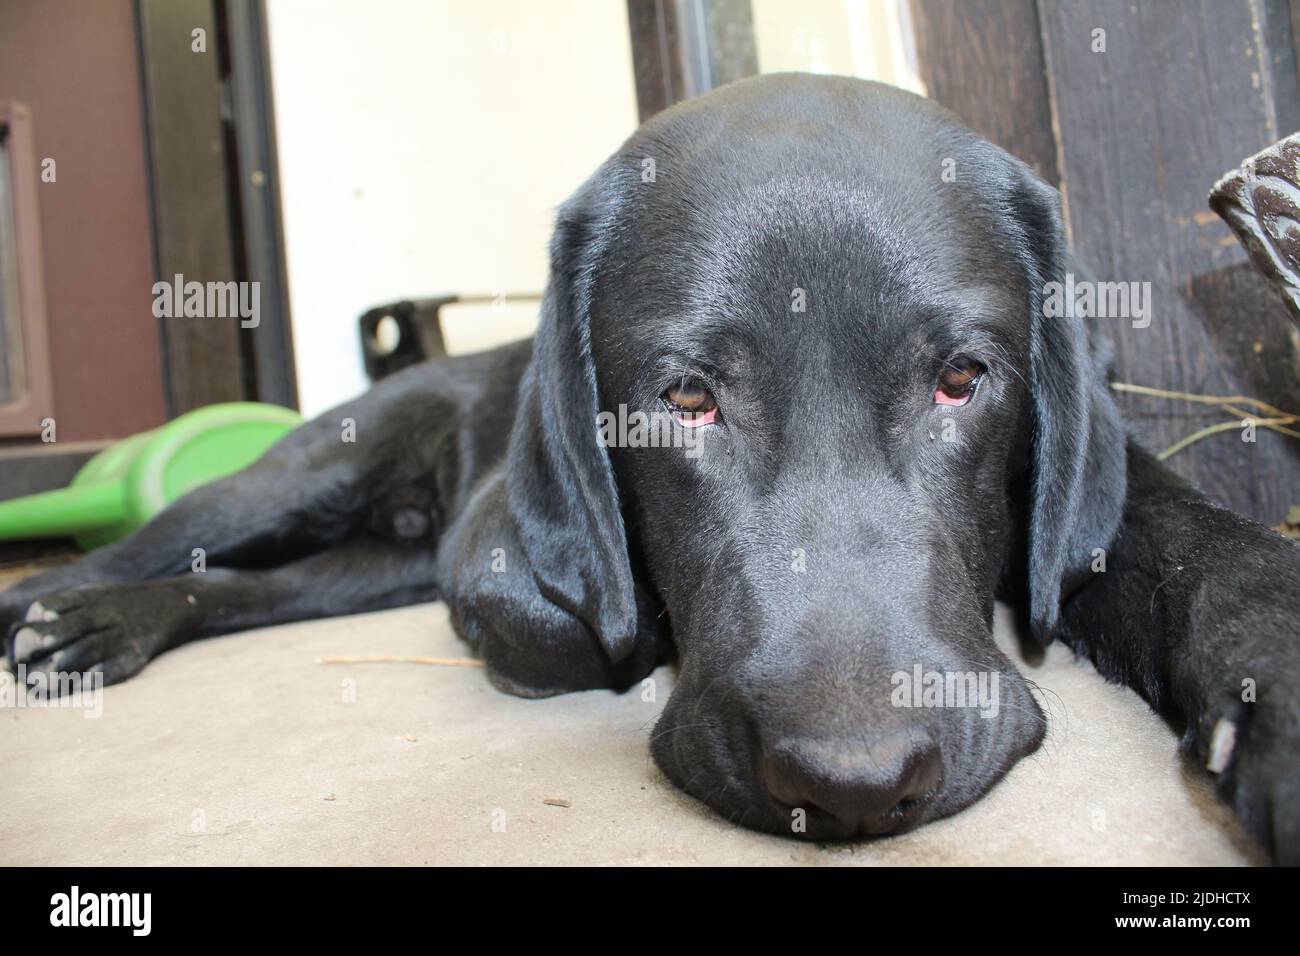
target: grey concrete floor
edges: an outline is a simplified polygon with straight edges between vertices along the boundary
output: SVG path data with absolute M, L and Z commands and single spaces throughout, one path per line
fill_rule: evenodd
M 1050 725 L 1048 742 L 972 809 L 902 837 L 847 845 L 812 845 L 735 828 L 668 784 L 648 758 L 647 740 L 674 678 L 667 667 L 656 673 L 656 701 L 630 693 L 593 692 L 540 701 L 514 699 L 491 689 L 481 669 L 403 664 L 323 665 L 322 655 L 384 654 L 465 657 L 442 604 L 434 604 L 348 618 L 298 624 L 196 643 L 164 655 L 135 680 L 105 690 L 99 718 L 74 709 L 0 709 L 0 865 L 29 864 L 1112 864 L 1241 864 L 1261 861 L 1200 777 L 1181 768 L 1172 733 L 1132 691 L 1108 685 L 1062 648 L 1052 648 L 1041 666 L 1025 669 L 1045 689 Z M 1003 620 L 999 641 L 1014 646 Z

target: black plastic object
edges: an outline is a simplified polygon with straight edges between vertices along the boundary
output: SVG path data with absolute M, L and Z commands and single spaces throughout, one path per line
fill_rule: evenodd
M 424 299 L 405 300 L 371 309 L 362 315 L 359 321 L 365 368 L 368 378 L 374 383 L 403 368 L 446 353 L 439 312 L 443 306 L 465 300 L 455 294 Z

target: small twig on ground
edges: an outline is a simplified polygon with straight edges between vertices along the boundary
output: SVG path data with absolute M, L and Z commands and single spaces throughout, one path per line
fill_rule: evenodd
M 1214 405 L 1238 417 L 1236 421 L 1219 423 L 1197 430 L 1158 454 L 1157 459 L 1163 461 L 1184 448 L 1208 436 L 1242 427 L 1246 420 L 1251 420 L 1257 426 L 1300 439 L 1300 432 L 1284 426 L 1300 423 L 1300 415 L 1288 412 L 1270 404 L 1247 396 L 1209 396 L 1177 391 L 1159 389 L 1127 383 L 1111 383 L 1111 388 L 1116 391 L 1155 397 L 1177 399 L 1204 404 Z M 1240 409 L 1239 405 L 1248 405 L 1272 417 L 1258 419 L 1254 414 Z
M 1262 401 L 1246 396 L 1210 396 L 1178 391 L 1165 390 L 1127 383 L 1111 383 L 1111 388 L 1116 391 L 1156 397 L 1179 399 L 1205 404 L 1221 405 L 1225 404 L 1248 405 L 1258 409 L 1271 417 L 1284 418 L 1300 418 L 1294 413 L 1288 412 Z
M 1268 424 L 1263 420 L 1255 419 L 1256 423 L 1276 432 L 1300 439 L 1300 432 L 1286 427 L 1281 424 Z M 1229 404 L 1219 406 L 1231 414 L 1235 415 L 1242 419 L 1253 418 L 1252 414 Z M 1300 417 L 1292 416 L 1285 420 L 1286 425 L 1300 422 Z
M 317 663 L 331 664 L 394 663 L 403 663 L 440 666 L 469 667 L 484 667 L 484 661 L 466 658 L 445 658 L 414 656 L 390 656 L 386 655 L 366 656 L 347 656 L 329 655 L 317 659 Z
M 1204 438 L 1217 433 L 1242 428 L 1242 422 L 1234 420 L 1205 427 L 1185 437 L 1157 455 L 1157 460 L 1163 461 L 1184 448 Z M 1257 426 L 1268 427 L 1282 423 L 1288 423 L 1295 420 L 1289 417 L 1280 419 L 1252 419 Z

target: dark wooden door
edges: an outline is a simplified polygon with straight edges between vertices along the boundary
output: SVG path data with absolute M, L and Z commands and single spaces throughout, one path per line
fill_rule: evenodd
M 159 328 L 151 310 L 154 258 L 135 10 L 132 0 L 6 0 L 0 4 L 0 101 L 20 104 L 30 136 L 27 159 L 13 164 L 16 196 L 31 196 L 37 216 L 19 222 L 18 253 L 30 262 L 39 250 L 38 293 L 26 292 L 29 308 L 43 298 L 44 328 L 26 327 L 27 347 L 35 334 L 45 336 L 49 362 L 19 369 L 19 378 L 49 377 L 49 381 L 28 381 L 24 391 L 41 393 L 0 436 L 0 442 L 39 445 L 40 420 L 54 418 L 58 445 L 120 437 L 161 424 L 166 414 Z M 23 246 L 27 232 L 39 239 L 39 246 Z M 17 367 L 17 357 L 10 350 L 7 363 Z
M 1152 321 L 1146 329 L 1107 319 L 1106 331 L 1116 344 L 1115 373 L 1119 381 L 1170 391 L 1227 396 L 1245 394 L 1295 412 L 1300 406 L 1300 336 L 1268 282 L 1248 264 L 1245 250 L 1207 205 L 1207 194 L 1217 179 L 1251 155 L 1300 127 L 1300 96 L 1290 4 L 1278 0 L 911 0 L 919 62 L 930 95 L 956 112 L 967 124 L 1028 162 L 1062 190 L 1072 242 L 1099 279 L 1152 283 Z M 1300 499 L 1300 440 L 1279 433 L 1236 428 L 1203 439 L 1170 456 L 1167 463 L 1219 500 L 1263 522 L 1276 525 Z M 1219 409 L 1182 400 L 1121 394 L 1118 398 L 1139 438 L 1156 452 L 1229 415 Z

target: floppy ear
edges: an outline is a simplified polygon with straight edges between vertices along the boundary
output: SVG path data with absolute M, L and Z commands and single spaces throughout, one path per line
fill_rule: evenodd
M 1089 579 L 1095 549 L 1109 549 L 1121 521 L 1126 491 L 1126 433 L 1106 381 L 1108 350 L 1097 337 L 1091 347 L 1084 318 L 1045 315 L 1046 286 L 1053 281 L 1064 286 L 1067 271 L 1076 271 L 1062 224 L 1059 194 L 1017 161 L 1021 175 L 1011 203 L 1023 227 L 1021 254 L 1028 278 L 1030 313 L 1030 386 L 1033 420 L 1028 549 L 1029 618 L 1033 635 L 1044 644 L 1053 639 L 1062 601 Z
M 589 283 L 600 228 L 591 197 L 595 179 L 561 209 L 551 246 L 551 273 L 543 301 L 532 361 L 521 381 L 518 410 L 507 455 L 507 502 L 540 592 L 549 600 L 582 620 L 597 637 L 614 663 L 624 660 L 633 650 L 637 634 L 636 596 L 616 486 L 607 450 L 597 441 L 597 386 L 590 346 Z

